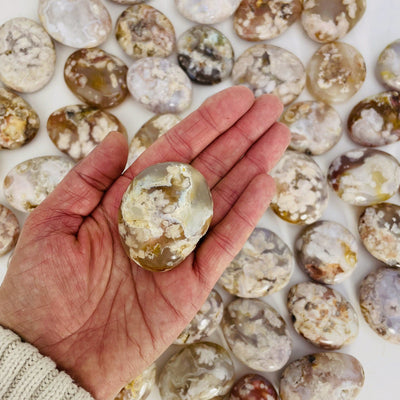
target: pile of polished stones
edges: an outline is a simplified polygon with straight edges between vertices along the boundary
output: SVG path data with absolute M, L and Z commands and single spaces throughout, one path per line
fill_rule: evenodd
M 130 92 L 134 99 L 156 115 L 137 132 L 130 144 L 129 165 L 158 138 L 180 121 L 177 114 L 190 107 L 193 83 L 211 85 L 230 78 L 234 84 L 246 85 L 258 96 L 268 92 L 277 95 L 287 107 L 281 119 L 293 132 L 290 148 L 272 172 L 278 190 L 270 208 L 288 223 L 306 225 L 296 241 L 294 252 L 298 263 L 312 280 L 290 287 L 287 304 L 295 330 L 312 344 L 322 349 L 336 350 L 354 341 L 358 333 L 358 316 L 349 301 L 329 286 L 342 282 L 351 275 L 357 264 L 357 240 L 346 228 L 336 222 L 320 220 L 328 202 L 328 185 L 348 204 L 365 207 L 358 224 L 360 237 L 366 249 L 377 259 L 386 264 L 365 277 L 359 289 L 362 315 L 376 333 L 390 342 L 400 344 L 400 268 L 400 207 L 387 202 L 400 188 L 400 165 L 392 155 L 375 148 L 399 141 L 400 135 L 400 40 L 388 45 L 377 59 L 378 74 L 387 91 L 369 97 L 357 104 L 350 113 L 347 123 L 349 138 L 361 147 L 336 157 L 325 174 L 311 156 L 324 154 L 337 144 L 342 134 L 342 121 L 332 104 L 347 101 L 359 90 L 365 80 L 366 68 L 362 55 L 352 46 L 340 41 L 357 23 L 365 12 L 366 0 L 175 0 L 176 7 L 183 16 L 197 24 L 176 39 L 174 27 L 165 15 L 142 0 L 111 0 L 127 6 L 114 25 L 116 40 L 126 54 L 134 59 L 129 69 L 121 60 L 99 48 L 111 33 L 113 21 L 101 0 L 39 0 L 38 11 L 41 24 L 26 18 L 15 18 L 0 26 L 0 80 L 7 88 L 0 88 L 0 149 L 7 151 L 18 148 L 32 140 L 39 128 L 39 117 L 26 101 L 14 92 L 27 93 L 37 91 L 49 83 L 54 71 L 56 56 L 53 40 L 78 49 L 65 62 L 64 75 L 66 84 L 83 104 L 67 106 L 53 112 L 46 121 L 49 138 L 68 158 L 57 156 L 40 157 L 20 163 L 8 173 L 4 182 L 5 197 L 14 209 L 26 212 L 33 210 L 55 187 L 76 162 L 86 156 L 111 130 L 126 131 L 120 121 L 105 109 L 120 105 Z M 246 366 L 261 372 L 277 371 L 286 366 L 292 351 L 292 343 L 286 323 L 276 310 L 258 298 L 279 291 L 288 284 L 294 268 L 293 252 L 275 233 L 263 228 L 256 228 L 241 251 L 220 278 L 219 286 L 236 297 L 225 309 L 220 295 L 214 290 L 191 323 L 175 342 L 183 347 L 168 361 L 157 379 L 162 399 L 207 400 L 226 395 L 230 400 L 279 399 L 275 387 L 261 375 L 249 374 L 234 382 L 234 366 L 230 355 L 222 346 L 203 341 L 220 326 L 231 352 Z M 352 356 L 337 352 L 322 352 L 308 355 L 287 365 L 281 375 L 279 391 L 281 400 L 354 399 L 363 386 L 364 374 L 361 364 Z M 305 68 L 296 55 L 282 48 L 265 43 L 253 45 L 235 60 L 231 43 L 225 35 L 211 26 L 232 16 L 234 29 L 240 38 L 250 41 L 265 41 L 282 34 L 299 18 L 310 39 L 322 43 Z M 12 211 L 0 204 L 0 255 L 7 254 L 16 243 L 19 232 L 18 222 Z M 117 399 L 144 399 L 156 383 L 156 367 L 153 365 L 121 392 Z M 306 86 L 316 100 L 293 103 Z M 179 66 L 166 58 L 176 52 Z

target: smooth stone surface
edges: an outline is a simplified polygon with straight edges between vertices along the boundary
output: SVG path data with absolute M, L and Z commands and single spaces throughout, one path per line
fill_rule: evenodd
M 280 381 L 280 386 L 279 391 L 282 400 L 354 400 L 362 389 L 365 379 L 363 367 L 355 357 L 347 354 L 332 352 L 334 353 L 320 353 L 307 355 L 289 364 L 283 372 Z
M 137 132 L 132 139 L 129 146 L 128 165 L 130 165 L 148 148 L 159 138 L 181 121 L 181 118 L 173 114 L 161 114 L 153 117 L 144 124 L 142 126 Z
M 281 117 L 281 121 L 288 126 L 291 132 L 291 141 L 289 147 L 290 149 L 310 155 L 320 155 L 325 153 L 335 146 L 342 136 L 342 122 L 339 113 L 331 106 L 323 102 L 317 101 L 302 101 L 290 105 L 284 112 Z
M 234 52 L 231 44 L 228 38 L 222 33 L 216 29 L 208 26 L 200 25 L 191 28 L 183 33 L 179 38 L 177 43 L 178 61 L 180 65 L 187 74 L 191 80 L 197 83 L 209 85 L 218 83 L 230 76 L 233 67 L 234 59 Z
M 324 284 L 334 284 L 341 283 L 352 274 L 357 264 L 357 257 L 358 249 L 357 240 L 351 232 L 343 226 L 333 221 L 318 221 L 303 230 L 296 241 L 295 246 L 298 262 L 311 279 Z
M 257 44 L 247 49 L 235 62 L 232 72 L 232 79 L 235 84 L 242 84 L 250 88 L 254 93 L 256 97 L 266 93 L 270 93 L 278 96 L 285 106 L 295 100 L 303 90 L 306 82 L 306 75 L 304 67 L 299 58 L 292 53 L 280 47 L 268 44 Z
M 134 62 L 128 71 L 127 78 L 128 88 L 135 100 L 154 113 L 178 113 L 183 111 L 189 107 L 192 99 L 192 85 L 190 80 L 181 68 L 166 59 L 154 57 L 149 57 Z
M 126 9 L 117 19 L 115 32 L 117 41 L 125 53 L 133 58 L 153 57 L 167 57 L 174 51 L 176 40 L 174 27 L 171 22 L 165 15 L 155 8 L 149 5 L 143 4 L 137 4 Z
M 164 367 L 159 378 L 159 387 L 162 400 L 209 400 L 218 398 L 227 394 L 234 380 L 234 367 L 233 362 L 228 353 L 224 348 L 216 344 L 207 342 L 193 344 L 186 346 L 171 357 Z
M 395 90 L 400 91 L 400 39 L 391 43 L 383 50 L 378 59 L 377 64 L 377 73 L 382 82 L 389 88 Z
M 64 78 L 67 85 L 72 92 L 82 101 L 92 106 L 102 108 L 107 108 L 119 105 L 125 99 L 129 92 L 127 88 L 126 79 L 128 68 L 120 59 L 98 48 L 78 50 L 71 54 L 65 63 L 64 72 Z
M 366 0 L 304 0 L 303 5 L 304 9 L 301 16 L 301 21 L 304 29 L 309 37 L 315 41 L 325 43 L 334 41 L 343 37 L 354 27 L 364 14 L 366 9 Z
M 364 60 L 359 51 L 351 45 L 341 42 L 333 42 L 324 45 L 319 48 L 310 59 L 307 68 L 307 87 L 311 94 L 318 99 L 330 103 L 340 103 L 348 100 L 361 88 L 366 76 L 366 68 Z
M 194 249 L 200 239 L 207 232 L 213 213 L 213 204 L 210 190 L 205 179 L 202 174 L 189 165 L 176 162 L 167 162 L 150 166 L 135 177 L 123 196 L 120 208 L 119 223 L 119 231 L 129 257 L 144 268 L 154 271 L 170 270 L 182 262 Z
M 74 165 L 72 161 L 64 157 L 58 156 L 41 156 L 25 161 L 17 165 L 9 171 L 4 180 L 3 188 L 5 197 L 12 207 L 20 211 L 27 212 L 33 211 L 56 187 Z
M 361 283 L 360 290 L 360 304 L 362 313 L 366 321 L 375 332 L 384 339 L 395 344 L 400 344 L 400 270 L 396 268 L 381 267 L 368 274 Z
M 173 344 L 189 344 L 198 342 L 211 335 L 218 327 L 222 319 L 224 307 L 222 298 L 216 290 L 212 290 L 206 301 L 186 328 L 182 332 Z
M 359 219 L 358 228 L 361 239 L 365 247 L 374 257 L 388 265 L 393 266 L 400 266 L 400 206 L 389 203 L 383 203 L 365 208 Z
M 328 169 L 328 182 L 337 195 L 344 201 L 350 204 L 360 206 L 366 206 L 375 204 L 386 201 L 395 194 L 399 187 L 400 183 L 400 166 L 398 162 L 394 157 L 387 153 L 376 149 L 356 149 L 347 152 L 334 159 Z
M 256 370 L 269 372 L 278 370 L 286 364 L 291 354 L 292 348 L 292 343 L 286 323 L 276 310 L 262 301 L 257 299 L 235 299 L 226 307 L 221 324 L 225 338 L 234 355 L 242 362 L 249 367 Z
M 318 165 L 310 156 L 292 151 L 286 151 L 281 159 L 271 172 L 271 176 L 275 179 L 276 188 L 276 192 L 271 204 L 271 209 L 281 218 L 288 222 L 295 224 L 311 224 L 319 219 L 327 206 L 328 202 L 328 186 L 324 174 Z
M 267 379 L 260 375 L 254 374 L 250 374 L 243 376 L 238 380 L 235 383 L 230 393 L 228 400 L 278 400 L 278 395 L 273 385 Z
M 35 137 L 40 125 L 39 117 L 29 104 L 24 99 L 5 88 L 0 88 L 0 149 L 16 149 L 30 142 Z
M 239 37 L 245 40 L 252 41 L 260 41 L 272 39 L 284 33 L 300 16 L 302 9 L 302 0 L 243 0 L 236 11 L 233 19 L 234 28 Z
M 294 327 L 297 332 L 313 344 L 319 347 L 330 350 L 339 349 L 345 345 L 352 343 L 357 338 L 359 326 L 358 319 L 355 309 L 339 292 L 320 284 L 309 282 L 304 282 L 292 286 L 288 294 L 287 302 L 288 310 L 291 315 Z
M 175 3 L 178 10 L 184 17 L 194 22 L 201 24 L 212 24 L 220 22 L 230 17 L 235 11 L 242 0 L 175 0 Z
M 283 240 L 273 232 L 263 228 L 256 227 L 241 250 L 224 272 L 218 282 L 222 287 L 230 293 L 239 297 L 248 298 L 253 298 L 262 297 L 278 291 L 288 284 L 293 271 L 294 265 L 293 254 L 289 248 Z
M 50 80 L 54 74 L 56 58 L 56 54 L 54 45 L 51 39 L 44 29 L 36 22 L 27 18 L 14 18 L 4 23 L 0 28 L 0 80 L 7 86 L 16 91 L 29 93 L 34 92 L 44 87 Z
M 47 130 L 50 138 L 59 150 L 70 156 L 74 161 L 78 161 L 85 157 L 112 131 L 118 131 L 127 137 L 126 129 L 115 116 L 105 111 L 85 105 L 73 105 L 64 107 L 52 113 L 47 122 Z
M 19 236 L 20 230 L 19 223 L 14 213 L 4 205 L 0 204 L 0 256 L 4 255 L 11 251 L 15 246 Z
M 112 22 L 109 12 L 100 0 L 39 0 L 39 7 L 38 12 L 41 23 L 49 34 L 57 41 L 65 45 L 78 48 L 88 48 L 97 46 L 103 43 L 111 33 L 112 27 Z
M 361 146 L 369 147 L 382 146 L 396 142 L 400 139 L 400 94 L 394 91 L 377 94 L 366 98 L 353 107 L 348 118 L 347 125 L 350 139 Z

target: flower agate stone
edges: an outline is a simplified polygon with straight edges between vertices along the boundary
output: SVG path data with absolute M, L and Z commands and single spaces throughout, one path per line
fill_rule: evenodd
M 400 269 L 396 268 L 381 267 L 367 275 L 362 282 L 360 288 L 360 302 L 361 310 L 366 321 L 374 331 L 384 339 L 396 344 L 400 344 Z
M 327 206 L 328 200 L 328 186 L 324 174 L 318 165 L 310 156 L 292 151 L 286 151 L 281 159 L 271 172 L 271 176 L 274 178 L 276 186 L 276 193 L 271 203 L 271 209 L 281 218 L 288 222 L 295 224 L 310 224 L 318 220 Z
M 0 149 L 15 149 L 20 147 L 31 141 L 35 136 L 39 128 L 40 124 L 39 118 L 37 114 L 27 102 L 23 98 L 4 88 L 0 88 Z
M 354 400 L 362 389 L 365 377 L 363 368 L 358 360 L 354 357 L 350 355 L 341 353 L 332 352 L 330 353 L 324 353 L 310 354 L 292 362 L 286 367 L 280 379 L 280 386 L 279 391 L 282 400 Z
M 206 301 L 197 313 L 196 315 L 187 327 L 186 327 L 175 341 L 174 344 L 189 344 L 200 341 L 205 338 L 211 335 L 218 327 L 222 318 L 224 305 L 221 297 L 217 291 L 212 290 Z
M 38 11 L 40 20 L 47 32 L 57 41 L 65 45 L 78 48 L 88 48 L 97 46 L 105 42 L 112 29 L 112 21 L 109 13 L 103 4 L 100 0 L 39 0 L 39 7 Z
M 372 147 L 386 145 L 400 140 L 400 96 L 398 92 L 393 91 L 391 92 L 384 92 L 367 98 L 358 103 L 352 110 L 348 118 L 347 125 L 350 139 L 361 146 Z
M 347 34 L 362 17 L 366 9 L 366 0 L 304 0 L 302 16 L 301 20 L 304 28 L 309 37 L 315 41 L 325 43 L 334 41 L 341 38 Z
M 358 227 L 360 237 L 365 247 L 374 257 L 388 265 L 400 267 L 400 206 L 389 203 L 383 203 L 367 207 L 361 215 L 359 220 Z
M 254 41 L 260 41 L 272 39 L 284 33 L 300 16 L 302 9 L 302 0 L 243 0 L 236 11 L 234 17 L 234 28 L 239 37 L 245 40 Z
M 15 246 L 19 236 L 20 230 L 19 223 L 14 213 L 6 207 L 0 203 L 0 256 L 4 255 L 11 251 Z
M 249 374 L 240 378 L 234 385 L 227 400 L 278 400 L 278 395 L 273 386 L 267 379 L 262 376 L 255 374 Z
M 298 261 L 310 278 L 318 282 L 325 284 L 335 284 L 340 283 L 346 279 L 355 269 L 357 262 L 357 255 L 358 251 L 357 240 L 350 231 L 338 223 L 330 221 L 318 221 L 304 229 L 299 237 L 296 241 L 295 245 Z
M 352 305 L 338 292 L 330 288 L 320 284 L 309 282 L 303 282 L 291 287 L 287 300 L 288 310 L 291 315 L 295 331 L 316 346 L 331 350 L 340 348 L 345 345 L 353 342 L 357 336 L 359 327 L 357 315 Z
M 154 57 L 168 57 L 174 50 L 176 41 L 174 28 L 170 20 L 162 13 L 153 7 L 145 4 L 137 4 L 126 9 L 119 17 L 116 24 L 116 38 L 119 44 L 126 54 L 133 58 Z
M 361 88 L 366 76 L 366 68 L 364 60 L 361 54 L 352 46 L 348 44 L 340 42 L 332 42 L 322 46 L 313 55 L 307 67 L 307 86 L 311 94 L 318 99 L 330 103 L 338 103 L 347 101 Z
M 192 85 L 189 79 L 179 66 L 173 64 L 167 59 L 152 57 L 148 57 L 134 62 L 128 71 L 127 78 L 128 88 L 135 100 L 136 100 L 149 110 L 155 113 L 178 113 L 183 111 L 189 107 L 192 99 Z
M 395 194 L 399 187 L 400 183 L 400 166 L 396 159 L 388 153 L 374 149 L 356 149 L 347 152 L 334 159 L 328 170 L 328 182 L 339 197 L 344 201 L 350 204 L 360 206 L 367 206 L 386 201 Z
M 154 271 L 163 271 L 172 269 L 183 261 L 193 250 L 200 239 L 207 231 L 213 214 L 213 205 L 210 190 L 204 177 L 195 169 L 189 165 L 176 162 L 168 162 L 150 166 L 136 176 L 126 191 L 121 202 L 119 220 L 119 231 L 128 254 L 130 258 L 144 268 Z
M 171 357 L 164 367 L 160 375 L 158 383 L 162 400 L 210 400 L 220 398 L 228 393 L 234 380 L 234 367 L 233 362 L 228 353 L 223 347 L 213 343 L 204 342 L 193 344 L 186 346 Z
M 74 165 L 72 161 L 60 156 L 42 156 L 25 161 L 15 166 L 6 176 L 4 180 L 4 194 L 8 202 L 15 208 L 20 211 L 29 212 L 35 209 L 56 187 Z
M 381 80 L 385 85 L 391 89 L 395 90 L 400 91 L 400 40 L 396 40 L 385 48 L 380 55 L 377 64 L 377 73 Z
M 241 0 L 175 0 L 175 3 L 179 12 L 186 18 L 194 22 L 201 24 L 212 24 L 220 22 L 230 17 L 235 11 L 239 5 Z
M 129 146 L 128 165 L 130 165 L 148 148 L 160 137 L 170 130 L 177 124 L 182 120 L 179 117 L 173 114 L 161 114 L 153 117 L 144 124 L 135 135 L 132 140 Z
M 230 76 L 234 61 L 234 52 L 231 44 L 228 38 L 222 33 L 214 28 L 207 26 L 195 26 L 183 33 L 178 40 L 177 46 L 178 58 L 179 63 L 190 79 L 197 83 L 209 85 L 218 83 Z
M 247 241 L 241 250 L 224 272 L 219 281 L 219 284 L 230 293 L 239 297 L 248 298 L 253 298 L 262 297 L 280 290 L 288 283 L 293 271 L 294 262 L 292 253 L 288 246 L 273 232 L 263 228 L 255 228 Z
M 250 88 L 257 97 L 266 93 L 270 93 L 279 97 L 285 106 L 297 98 L 304 88 L 306 80 L 306 76 L 304 67 L 301 61 L 292 53 L 282 48 L 273 45 L 265 44 L 259 44 L 251 47 L 244 52 L 235 62 L 232 72 L 232 79 L 235 84 L 242 84 Z
M 56 58 L 56 54 L 54 45 L 51 39 L 44 29 L 35 21 L 25 18 L 14 18 L 3 24 L 0 28 L 0 80 L 7 86 L 19 92 L 34 92 L 44 87 L 50 80 L 54 74 Z
M 281 120 L 291 130 L 291 141 L 289 147 L 293 150 L 305 153 L 309 155 L 320 155 L 325 153 L 337 144 L 341 137 L 342 133 L 342 121 L 337 111 L 331 106 L 323 102 L 317 101 L 303 101 L 292 104 L 286 109 L 282 115 Z
M 112 131 L 118 131 L 127 136 L 126 131 L 124 127 L 115 116 L 105 111 L 101 110 L 85 105 L 74 105 L 64 107 L 52 113 L 47 122 L 47 128 L 49 136 L 58 149 L 71 157 L 74 161 L 78 161 L 85 157 Z
M 221 325 L 226 340 L 234 355 L 242 362 L 249 367 L 256 370 L 269 372 L 278 370 L 284 366 L 290 357 L 292 349 L 292 342 L 285 322 L 276 310 L 267 304 L 257 299 L 236 299 L 229 304 L 225 310 Z

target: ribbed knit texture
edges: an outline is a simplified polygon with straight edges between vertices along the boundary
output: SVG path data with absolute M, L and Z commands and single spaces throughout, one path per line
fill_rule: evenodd
M 93 400 L 92 396 L 83 389 L 77 386 L 69 376 L 65 372 L 61 372 L 56 369 L 56 365 L 50 358 L 42 356 L 35 347 L 27 343 L 21 341 L 20 337 L 11 331 L 0 327 L 0 400 Z

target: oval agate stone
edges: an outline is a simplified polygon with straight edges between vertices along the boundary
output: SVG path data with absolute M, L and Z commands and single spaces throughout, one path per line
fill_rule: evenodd
M 400 39 L 389 44 L 382 52 L 379 57 L 377 64 L 377 71 L 378 75 L 383 83 L 389 88 L 395 90 L 400 91 Z
M 18 220 L 14 213 L 6 207 L 0 203 L 0 256 L 4 255 L 11 251 L 15 246 L 19 236 L 20 232 L 20 228 Z

